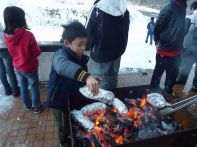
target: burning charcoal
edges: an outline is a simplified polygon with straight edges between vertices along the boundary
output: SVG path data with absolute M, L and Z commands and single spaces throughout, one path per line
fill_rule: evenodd
M 109 110 L 108 108 L 108 112 L 107 110 L 104 115 L 106 119 L 110 124 L 110 125 L 115 126 L 118 124 L 117 113 Z
M 162 108 L 166 106 L 171 106 L 171 104 L 167 102 L 161 94 L 157 93 L 150 93 L 152 94 L 148 94 L 147 97 L 147 101 L 153 106 L 158 109 Z
M 87 98 L 97 100 L 104 103 L 111 105 L 114 99 L 114 94 L 110 91 L 105 90 L 103 89 L 99 89 L 99 91 L 98 95 L 96 95 L 94 96 L 91 92 L 87 86 L 85 86 L 79 89 L 79 90 L 81 94 Z
M 118 125 L 118 128 L 116 134 L 121 135 L 123 134 L 124 130 L 123 126 L 122 125 Z
M 116 144 L 116 143 L 112 137 L 110 136 L 112 135 L 106 134 L 105 135 L 105 141 L 109 143 L 111 146 L 115 146 Z
M 127 143 L 132 142 L 132 141 L 133 137 L 132 139 L 133 135 L 132 137 L 133 133 L 133 130 L 131 129 L 124 129 L 124 135 L 123 133 L 124 138 L 124 142 Z
M 96 113 L 100 113 L 104 111 L 105 111 L 106 107 L 107 107 L 104 103 L 96 102 L 97 103 L 93 103 L 85 106 L 81 109 L 81 112 L 85 115 L 91 115 Z
M 125 102 L 129 104 L 131 106 L 137 107 L 136 106 L 136 99 L 133 99 L 125 98 Z
M 133 127 L 134 120 L 129 118 L 119 118 L 119 120 L 121 124 L 122 126 L 123 124 L 123 126 L 128 128 Z
M 98 116 L 99 118 L 99 115 L 95 114 L 93 115 L 89 115 L 88 117 L 90 121 L 94 122 L 95 121 Z
M 92 147 L 92 143 L 89 137 L 85 136 L 85 137 L 75 140 L 75 142 L 74 146 L 77 147 Z
M 96 136 L 96 135 L 93 134 L 91 138 L 91 139 L 94 143 L 94 146 L 97 147 L 102 147 L 101 143 L 100 142 Z
M 116 98 L 114 98 L 114 100 L 112 104 L 116 109 L 117 111 L 118 109 L 118 113 L 121 114 L 127 114 L 128 112 L 128 110 L 125 104 L 120 100 Z
M 75 122 L 76 121 L 78 123 L 88 131 L 92 131 L 95 127 L 93 122 L 89 121 L 82 113 L 81 111 L 73 110 L 71 113 L 72 116 Z

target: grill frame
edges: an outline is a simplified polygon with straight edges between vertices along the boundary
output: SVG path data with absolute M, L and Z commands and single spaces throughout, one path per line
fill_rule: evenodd
M 136 147 L 163 147 L 187 147 L 185 146 L 192 147 L 197 147 L 197 119 L 192 118 L 188 118 L 192 120 L 189 121 L 194 121 L 196 122 L 191 122 L 191 125 L 187 125 L 184 129 L 186 130 L 178 132 L 163 136 L 156 137 L 148 139 L 138 141 L 128 144 L 119 145 L 117 146 L 124 147 L 131 147 L 129 146 Z M 137 98 L 141 98 L 142 96 L 147 94 L 148 85 L 141 85 L 139 86 L 126 87 L 118 88 L 112 90 L 115 96 L 121 100 L 123 100 L 126 98 L 130 98 L 134 99 Z M 70 107 L 70 111 L 74 110 L 78 110 L 82 107 L 87 104 L 90 104 L 97 101 L 89 99 L 88 99 L 83 96 L 78 92 L 69 95 Z M 179 119 L 181 118 L 176 115 L 176 114 L 181 115 L 180 111 L 177 112 L 171 116 L 176 121 L 184 124 L 184 121 Z M 70 139 L 74 140 L 72 135 Z M 185 110 L 180 110 L 183 111 Z

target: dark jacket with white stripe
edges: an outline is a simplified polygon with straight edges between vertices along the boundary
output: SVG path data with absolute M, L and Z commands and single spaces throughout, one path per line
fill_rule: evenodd
M 104 12 L 99 9 L 95 7 L 92 12 L 89 19 L 88 20 L 87 26 L 88 40 L 87 50 L 91 50 L 91 51 L 90 55 L 93 60 L 97 62 L 109 62 L 114 60 L 120 57 L 125 51 L 127 44 L 128 38 L 129 24 L 130 22 L 129 17 L 129 13 L 128 9 L 123 15 L 119 16 L 113 16 Z
M 79 60 L 69 48 L 63 48 L 58 50 L 55 54 L 53 58 L 51 70 L 49 77 L 48 86 L 48 92 L 46 101 L 46 105 L 49 107 L 62 110 L 67 112 L 67 108 L 68 104 L 67 101 L 68 95 L 77 91 L 80 87 L 85 85 L 85 81 L 90 74 L 86 72 L 87 68 L 88 57 L 85 55 L 83 55 L 81 60 Z

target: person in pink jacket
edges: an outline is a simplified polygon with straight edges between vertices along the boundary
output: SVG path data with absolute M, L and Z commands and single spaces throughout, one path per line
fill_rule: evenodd
M 27 111 L 32 110 L 36 113 L 40 113 L 42 106 L 40 100 L 39 82 L 38 73 L 38 68 L 39 64 L 38 57 L 39 56 L 41 52 L 40 48 L 37 43 L 33 34 L 30 32 L 26 23 L 25 16 L 25 12 L 21 8 L 14 6 L 10 6 L 5 8 L 4 13 L 4 21 L 5 25 L 4 36 L 5 42 L 7 46 L 9 52 L 13 59 L 13 65 L 19 77 L 20 87 L 21 96 Z M 30 86 L 32 98 L 32 101 L 30 98 L 29 93 L 28 86 Z

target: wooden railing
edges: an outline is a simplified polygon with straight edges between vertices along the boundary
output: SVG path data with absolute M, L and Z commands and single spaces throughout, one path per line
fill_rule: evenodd
M 51 41 L 53 42 L 49 41 L 41 41 L 43 42 L 38 42 L 39 45 L 43 53 L 44 52 L 54 52 L 58 50 L 58 49 L 62 47 L 63 44 L 58 41 Z

